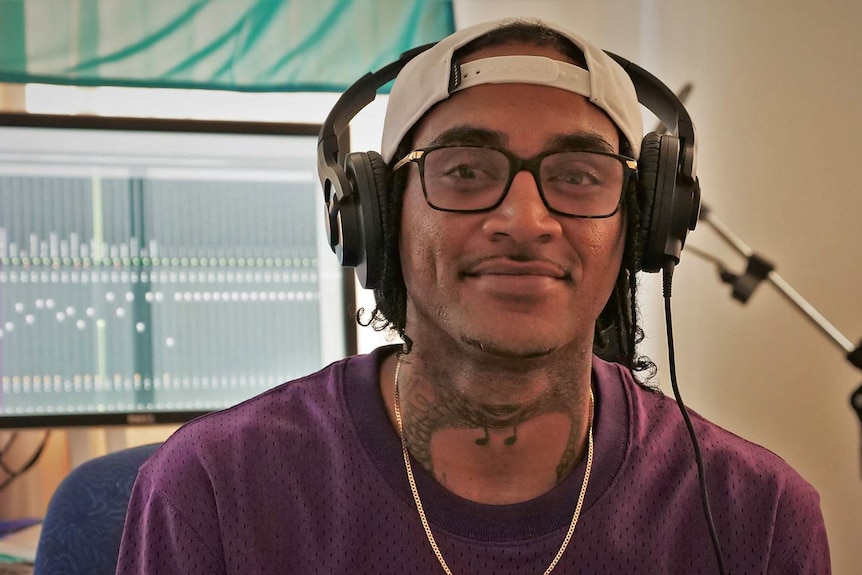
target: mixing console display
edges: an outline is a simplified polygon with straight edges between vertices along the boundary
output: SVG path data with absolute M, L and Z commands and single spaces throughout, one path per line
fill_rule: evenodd
M 319 185 L 314 178 L 314 139 L 297 136 L 280 138 L 232 134 L 105 133 L 5 128 L 0 133 L 0 261 L 0 424 L 27 416 L 123 414 L 145 421 L 160 419 L 141 415 L 203 412 L 230 406 L 287 380 L 311 372 L 344 354 L 345 312 L 340 298 L 341 274 L 326 267 L 318 228 Z M 8 132 L 20 131 L 17 148 Z

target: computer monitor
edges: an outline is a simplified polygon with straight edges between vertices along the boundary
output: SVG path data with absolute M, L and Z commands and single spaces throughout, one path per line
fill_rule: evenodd
M 174 423 L 229 406 L 356 351 L 353 275 L 343 270 L 326 244 L 316 163 L 318 125 L 15 114 L 0 114 L 0 428 Z

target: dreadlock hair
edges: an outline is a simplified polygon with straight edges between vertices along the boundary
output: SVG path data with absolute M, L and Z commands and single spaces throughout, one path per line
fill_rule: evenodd
M 637 197 L 637 178 L 631 178 L 627 187 L 623 192 L 623 207 L 626 217 L 626 237 L 621 265 L 611 296 L 596 321 L 593 348 L 594 353 L 603 359 L 623 364 L 635 375 L 635 379 L 646 388 L 653 390 L 658 389 L 650 383 L 656 372 L 656 367 L 649 357 L 637 353 L 636 346 L 644 340 L 644 332 L 639 322 L 640 316 L 637 301 L 637 271 L 641 255 L 639 250 L 642 245 L 640 220 L 641 216 L 640 204 Z M 620 154 L 631 155 L 631 147 L 625 139 L 621 139 L 622 143 Z
M 645 337 L 640 325 L 637 301 L 637 268 L 640 240 L 640 213 L 636 178 L 632 178 L 623 196 L 622 207 L 626 215 L 626 238 L 622 264 L 610 298 L 596 321 L 593 352 L 603 359 L 617 362 L 627 367 L 644 387 L 656 389 L 649 384 L 656 370 L 655 364 L 647 357 L 636 353 L 636 347 Z M 367 319 L 363 319 L 366 309 L 357 310 L 357 320 L 360 325 L 369 326 L 378 331 L 393 330 L 401 337 L 408 353 L 413 344 L 407 333 L 407 300 L 399 253 L 399 243 L 402 206 L 409 170 L 402 170 L 390 175 L 387 193 L 381 197 L 380 214 L 383 231 L 383 266 L 380 287 L 374 290 L 376 306 Z M 521 20 L 512 20 L 474 40 L 456 52 L 454 58 L 459 59 L 483 48 L 518 43 L 555 49 L 581 67 L 586 68 L 586 62 L 582 53 L 572 42 L 540 23 Z M 412 128 L 399 145 L 392 164 L 412 151 L 413 133 Z M 621 155 L 631 155 L 631 144 L 620 133 Z

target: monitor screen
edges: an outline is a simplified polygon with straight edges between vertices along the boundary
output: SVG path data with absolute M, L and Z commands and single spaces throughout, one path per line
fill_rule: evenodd
M 340 268 L 324 237 L 320 186 L 316 172 L 317 125 L 252 123 L 0 114 L 0 428 L 182 422 L 194 416 L 233 405 L 288 380 L 307 374 L 355 350 L 352 276 Z

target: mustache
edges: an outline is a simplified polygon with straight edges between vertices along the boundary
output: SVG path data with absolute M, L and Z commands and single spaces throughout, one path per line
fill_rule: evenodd
M 461 277 L 480 274 L 484 270 L 497 264 L 504 265 L 510 262 L 516 266 L 523 265 L 528 268 L 532 266 L 554 276 L 569 280 L 572 276 L 572 269 L 570 265 L 554 258 L 528 251 L 519 251 L 506 253 L 488 254 L 474 257 L 462 262 L 458 269 L 459 276 Z

